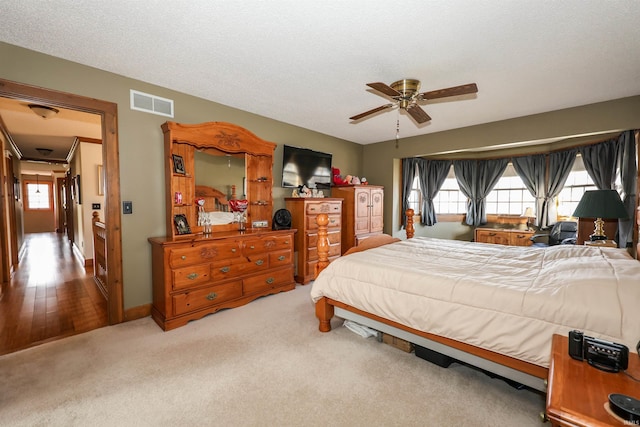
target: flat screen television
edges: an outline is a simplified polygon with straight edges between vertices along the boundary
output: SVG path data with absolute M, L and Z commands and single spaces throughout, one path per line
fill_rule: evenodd
M 332 162 L 332 154 L 319 152 L 314 150 L 284 145 L 283 162 L 282 187 L 287 188 L 296 188 L 301 185 L 305 185 L 310 189 L 330 189 L 332 178 L 331 166 Z

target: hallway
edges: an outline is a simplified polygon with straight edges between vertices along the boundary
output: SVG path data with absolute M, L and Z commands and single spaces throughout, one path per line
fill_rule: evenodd
M 94 281 L 91 268 L 85 270 L 73 254 L 70 243 L 65 235 L 52 232 L 25 234 L 24 255 L 12 279 L 3 291 L 0 301 L 0 355 L 105 326 L 108 324 L 106 300 L 98 289 Z

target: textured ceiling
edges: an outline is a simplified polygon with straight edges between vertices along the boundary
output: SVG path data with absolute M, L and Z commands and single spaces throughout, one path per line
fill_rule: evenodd
M 44 2 L 40 0 L 1 0 L 0 5 L 0 40 L 175 90 L 350 141 L 366 144 L 395 138 L 397 110 L 381 113 L 353 124 L 348 117 L 387 103 L 387 99 L 369 90 L 364 83 L 381 81 L 387 84 L 406 77 L 422 80 L 421 92 L 475 82 L 479 89 L 478 96 L 428 102 L 422 105 L 433 121 L 418 127 L 404 112 L 400 113 L 400 137 L 413 136 L 640 94 L 640 2 L 636 0 L 601 0 L 525 1 L 521 0 L 367 1 L 244 0 L 240 2 L 205 0 L 177 1 L 135 0 Z

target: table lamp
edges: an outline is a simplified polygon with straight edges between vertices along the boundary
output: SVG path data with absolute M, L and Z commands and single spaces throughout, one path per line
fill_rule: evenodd
M 531 219 L 536 217 L 535 216 L 531 207 L 526 207 L 524 212 L 521 217 L 526 217 L 526 223 L 527 229 L 528 231 L 532 229 L 531 226 Z
M 604 230 L 604 223 L 603 219 L 626 219 L 628 216 L 626 209 L 617 191 L 615 190 L 593 190 L 585 192 L 580 201 L 573 214 L 574 217 L 583 218 L 597 218 L 594 222 L 595 226 L 594 232 L 590 237 L 590 241 L 607 240 Z

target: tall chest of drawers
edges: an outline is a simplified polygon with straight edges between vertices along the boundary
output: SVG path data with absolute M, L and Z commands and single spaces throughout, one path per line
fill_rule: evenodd
M 341 238 L 342 204 L 343 199 L 339 198 L 285 198 L 286 208 L 290 211 L 292 218 L 292 227 L 298 230 L 295 239 L 295 251 L 297 251 L 297 267 L 296 282 L 306 284 L 314 279 L 316 265 L 318 260 L 317 247 L 318 232 L 316 220 L 318 214 L 323 213 L 328 214 L 329 220 L 328 229 L 329 251 L 329 261 L 341 256 Z
M 252 229 L 242 233 L 238 232 L 215 233 L 209 236 L 190 239 L 166 238 L 149 238 L 152 248 L 153 299 L 152 318 L 165 330 L 170 330 L 219 310 L 243 305 L 261 296 L 294 289 L 295 283 L 293 276 L 294 230 L 273 231 Z

